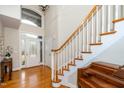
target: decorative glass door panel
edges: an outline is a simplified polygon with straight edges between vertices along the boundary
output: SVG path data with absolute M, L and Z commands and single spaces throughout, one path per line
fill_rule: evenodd
M 22 39 L 21 42 L 22 40 L 21 44 L 22 48 L 21 49 L 22 53 L 21 51 L 21 59 L 22 61 L 21 62 L 22 68 L 28 67 L 35 66 L 40 64 L 40 42 L 38 38 L 34 38 L 28 37 L 24 35 L 22 35 Z

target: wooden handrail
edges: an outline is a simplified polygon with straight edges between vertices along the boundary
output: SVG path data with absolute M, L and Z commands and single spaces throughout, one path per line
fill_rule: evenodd
M 81 28 L 84 23 L 85 25 L 85 22 L 92 16 L 92 12 L 93 14 L 96 10 L 97 6 L 96 4 L 95 6 L 93 6 L 92 10 L 90 12 L 81 23 L 79 26 L 69 37 L 60 47 L 56 49 L 53 49 L 50 51 L 54 52 L 58 51 L 64 47 L 73 37 L 76 33 L 80 31 L 79 29 Z

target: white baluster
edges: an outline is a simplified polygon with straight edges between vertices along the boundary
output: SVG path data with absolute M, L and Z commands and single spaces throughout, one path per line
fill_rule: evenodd
M 66 46 L 66 64 L 65 64 L 67 68 L 68 58 L 68 43 Z
M 65 58 L 64 56 L 65 59 L 64 66 L 66 66 L 66 62 L 67 56 L 66 51 L 66 47 L 65 45 L 65 51 L 64 49 L 65 52 L 65 56 L 64 54 Z
M 103 7 L 103 32 L 108 32 L 108 7 L 109 6 L 105 5 Z
M 73 42 L 73 58 L 75 58 L 75 37 L 74 35 Z
M 64 47 L 62 50 L 62 68 L 64 65 Z
M 98 28 L 98 42 L 101 42 L 101 38 L 100 34 L 102 33 L 102 26 L 103 28 L 102 24 L 102 20 L 103 22 L 102 17 L 103 16 L 102 12 L 103 14 L 102 10 L 103 12 L 102 8 L 103 10 L 102 6 L 99 6 L 98 15 L 98 26 L 97 24 Z
M 124 5 L 122 5 L 122 12 L 123 16 L 122 16 L 124 19 Z
M 80 45 L 79 44 L 79 40 L 80 36 L 79 38 L 80 34 L 80 28 L 77 34 L 77 56 L 79 56 Z
M 62 73 L 63 61 L 63 48 L 61 51 L 61 73 Z
M 69 57 L 69 62 L 71 62 L 71 58 L 72 56 L 71 51 L 71 47 L 72 43 L 70 39 L 70 41 L 69 51 L 70 59 Z
M 67 54 L 68 56 L 67 65 L 70 60 L 69 48 L 70 44 L 71 43 L 68 43 L 67 47 L 68 45 L 67 50 Z
M 121 6 L 120 5 L 116 5 L 116 9 L 115 7 L 116 11 L 116 19 L 122 18 L 121 17 L 122 15 L 121 10 Z
M 76 56 L 76 36 L 74 36 L 74 59 Z
M 71 56 L 71 64 L 73 60 L 73 40 L 71 38 L 71 46 L 70 50 Z
M 96 43 L 96 29 L 97 31 L 96 26 L 96 15 L 93 15 L 93 35 L 92 33 L 93 37 L 93 43 Z
M 84 50 L 84 25 L 83 23 L 82 34 L 82 45 L 81 43 L 82 47 L 82 53 Z
M 84 51 L 82 52 L 87 52 L 87 23 L 85 23 L 84 32 Z
M 68 47 L 68 62 L 70 62 L 70 42 L 69 40 Z
M 64 65 L 67 65 L 68 59 L 68 43 L 66 46 L 66 64 Z
M 90 22 L 91 21 L 87 20 L 87 50 L 90 51 L 91 51 L 89 43 L 90 44 L 91 43 L 90 40 L 90 31 L 91 33 L 90 28 Z
M 92 24 L 91 28 L 92 26 L 91 37 L 91 43 L 93 43 L 93 39 L 94 31 L 94 16 L 93 18 L 94 14 L 92 13 L 91 19 L 92 23 L 91 26 Z
M 79 42 L 79 46 L 78 55 L 80 55 L 81 49 L 81 35 L 82 37 L 81 31 L 81 27 L 79 30 L 79 40 L 78 40 Z
M 100 13 L 99 8 L 99 6 L 97 6 L 96 11 L 96 42 L 100 41 L 99 40 L 99 33 L 100 23 L 99 20 L 100 22 L 99 15 L 99 11 Z
M 57 74 L 57 54 L 55 52 L 54 56 L 54 60 L 55 58 L 54 63 L 54 81 L 55 81 L 58 79 L 56 78 Z
M 89 22 L 89 44 L 92 44 L 92 17 Z
M 108 8 L 108 31 L 113 31 L 114 29 L 114 23 L 113 25 L 112 20 L 114 20 L 115 16 L 114 12 L 115 10 L 114 11 L 115 7 L 114 9 L 115 6 L 113 5 L 109 5 Z
M 57 58 L 58 69 L 57 69 L 59 73 L 60 69 L 60 51 L 58 51 L 57 54 L 58 60 Z
M 60 53 L 56 52 L 56 75 L 59 73 L 57 73 L 59 70 L 59 61 L 58 63 L 59 59 L 59 54 Z
M 78 32 L 76 35 L 76 58 L 78 55 L 78 45 L 79 47 L 78 42 Z
M 52 77 L 51 77 L 53 82 L 54 78 L 55 78 L 55 53 L 53 52 L 52 51 L 51 56 L 52 66 L 51 64 L 52 72 Z

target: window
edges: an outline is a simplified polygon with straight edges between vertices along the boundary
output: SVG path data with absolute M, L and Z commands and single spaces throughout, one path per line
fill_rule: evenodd
M 35 26 L 42 27 L 42 25 L 41 22 L 42 24 L 41 19 L 41 15 L 40 15 L 37 13 L 31 10 L 24 8 L 22 8 L 22 22 L 27 23 L 25 24 L 29 24 Z
M 37 42 L 34 40 L 30 40 L 30 50 L 29 48 L 30 55 L 35 56 L 37 55 Z

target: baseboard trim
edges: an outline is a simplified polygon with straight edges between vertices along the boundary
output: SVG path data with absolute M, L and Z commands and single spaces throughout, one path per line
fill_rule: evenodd
M 62 85 L 72 88 L 79 88 L 77 86 L 71 83 L 65 82 L 61 82 Z
M 17 71 L 21 69 L 20 67 L 16 67 L 18 68 L 13 68 L 12 71 Z
M 37 64 L 39 65 L 25 67 L 24 69 L 29 68 L 31 68 L 44 65 L 45 66 L 49 68 L 50 70 L 51 68 L 51 67 L 47 65 L 41 64 Z M 12 71 L 16 71 L 21 70 L 21 67 L 15 67 L 17 68 L 13 68 Z M 23 69 L 23 68 L 22 67 L 22 69 Z

